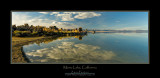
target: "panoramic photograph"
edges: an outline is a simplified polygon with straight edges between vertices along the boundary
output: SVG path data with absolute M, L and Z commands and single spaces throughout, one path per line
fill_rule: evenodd
M 149 28 L 149 11 L 11 11 L 11 51 L 11 63 L 14 64 L 149 64 Z

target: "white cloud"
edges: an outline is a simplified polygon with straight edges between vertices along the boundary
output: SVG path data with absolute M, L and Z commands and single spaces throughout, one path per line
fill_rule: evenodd
M 72 18 L 81 19 L 92 18 L 93 17 L 100 16 L 102 15 L 94 12 L 63 12 L 63 14 L 67 14 L 72 15 L 72 14 L 76 15 Z
M 72 18 L 72 14 L 70 13 L 66 13 L 66 12 L 62 14 L 59 13 L 61 12 L 50 12 L 52 13 L 48 12 L 40 12 L 38 13 L 47 14 L 54 15 L 61 18 L 61 21 L 74 21 L 74 18 Z
M 72 28 L 77 28 L 78 26 L 74 24 L 66 22 L 60 22 L 54 21 L 53 20 L 52 25 L 55 25 L 59 27 L 60 28 L 67 28 L 65 29 Z
M 44 14 L 49 14 L 49 12 L 38 12 Z
M 36 22 L 34 23 L 38 22 L 41 22 L 45 19 L 32 19 L 28 21 L 31 22 Z
M 59 28 L 67 28 L 65 29 L 72 28 L 70 29 L 74 28 L 77 28 L 78 26 L 74 24 L 66 22 L 59 22 L 54 20 L 44 19 L 31 19 L 31 21 L 30 19 L 28 23 L 31 24 L 35 25 L 48 26 L 46 27 L 53 26 L 57 26 Z
M 59 12 L 53 12 L 51 13 L 50 14 L 50 15 L 59 14 Z
M 63 13 L 57 12 L 40 12 L 38 13 L 47 14 L 54 15 L 61 18 L 61 21 L 74 21 L 76 19 L 82 19 L 91 18 L 99 16 L 100 16 L 102 15 L 94 12 L 61 12 Z M 71 16 L 76 15 L 73 17 Z
M 50 23 L 55 20 L 44 19 L 40 19 L 34 18 L 30 20 L 29 21 L 29 22 L 40 23 L 40 22 L 45 23 Z
M 94 12 L 81 12 L 77 15 L 73 17 L 79 19 L 81 19 L 92 18 L 93 17 L 100 16 L 102 15 Z
M 32 16 L 30 16 L 23 14 L 18 14 L 12 13 L 12 24 L 21 25 L 25 24 L 23 23 L 28 23 L 30 21 L 28 19 Z
M 25 24 L 23 23 L 29 23 L 27 24 L 32 25 L 36 26 L 39 25 L 41 26 L 45 26 L 49 27 L 47 26 L 52 26 L 54 25 L 58 27 L 59 28 L 76 28 L 80 27 L 72 23 L 66 22 L 69 21 L 74 21 L 76 19 L 83 19 L 90 18 L 102 15 L 100 14 L 98 14 L 94 12 L 61 12 L 63 13 L 57 12 L 37 12 L 43 14 L 48 14 L 53 15 L 62 19 L 60 20 L 64 22 L 60 22 L 53 20 L 51 20 L 47 18 L 43 18 L 46 16 L 42 15 L 37 16 L 39 17 L 34 17 L 26 14 L 18 13 L 12 13 L 12 24 L 21 25 Z
M 59 12 L 40 12 L 38 13 L 45 14 L 51 14 L 49 15 L 59 14 Z
M 28 15 L 24 14 L 22 14 L 12 13 L 12 24 L 16 24 L 17 26 L 20 25 L 24 25 L 24 23 L 29 23 L 27 24 L 36 26 L 38 25 L 43 26 L 47 26 L 47 27 L 55 25 L 56 26 L 59 28 L 77 28 L 78 26 L 71 23 L 65 22 L 60 22 L 53 20 L 52 20 L 45 18 L 41 19 L 43 18 L 41 16 L 37 17 L 32 17 Z
M 61 21 L 74 21 L 76 19 L 81 19 L 92 18 L 97 16 L 101 16 L 102 15 L 94 12 L 64 12 L 60 14 L 59 12 L 53 12 L 52 16 L 53 14 L 57 14 L 55 16 L 62 18 L 61 19 Z M 71 16 L 76 15 L 73 17 Z M 51 15 L 51 14 L 50 13 L 50 15 Z
M 83 12 L 81 12 L 62 12 L 65 14 L 79 14 Z
M 28 23 L 30 24 L 37 25 L 45 26 L 50 27 L 48 26 L 53 26 L 53 25 L 58 27 L 59 28 L 71 28 L 78 27 L 78 26 L 71 23 L 65 22 L 59 22 L 54 20 L 44 19 L 31 19 L 31 21 L 30 19 Z
M 58 14 L 55 16 L 60 17 L 61 17 L 62 20 L 60 21 L 74 21 L 74 18 L 72 18 L 72 14 Z

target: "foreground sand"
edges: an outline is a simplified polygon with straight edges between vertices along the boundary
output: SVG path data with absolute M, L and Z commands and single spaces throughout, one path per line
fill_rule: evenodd
M 21 50 L 23 45 L 28 45 L 26 44 L 32 43 L 36 41 L 40 41 L 46 38 L 49 38 L 47 37 L 12 37 L 12 54 L 11 52 L 12 56 L 11 60 L 12 58 L 11 62 L 12 61 L 11 63 L 26 63 L 30 61 L 25 57 L 25 54 L 21 51 L 23 50 Z

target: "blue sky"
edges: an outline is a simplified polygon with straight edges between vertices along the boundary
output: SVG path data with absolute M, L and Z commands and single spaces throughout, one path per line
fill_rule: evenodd
M 12 12 L 12 24 L 21 25 L 25 24 L 23 23 L 27 23 L 30 25 L 34 25 L 34 26 L 38 25 L 43 26 L 56 26 L 59 28 L 76 28 L 81 27 L 85 29 L 103 29 L 101 30 L 108 29 L 125 30 L 148 30 L 148 12 L 116 12 L 102 11 L 104 12 L 98 11 L 80 12 L 77 11 L 73 12 L 74 11 L 70 12 L 64 11 L 65 12 L 60 12 L 54 11 L 56 12 Z

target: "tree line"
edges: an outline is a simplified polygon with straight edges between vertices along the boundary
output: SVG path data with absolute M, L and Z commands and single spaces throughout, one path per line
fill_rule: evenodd
M 29 27 L 29 24 L 25 23 L 24 25 L 16 26 L 17 25 L 12 25 L 12 36 L 22 37 L 29 36 L 45 36 L 60 35 L 69 35 L 67 34 L 72 35 L 86 34 L 87 33 L 87 29 L 83 30 L 82 27 L 74 29 L 67 29 L 59 28 L 56 26 L 48 26 L 50 27 L 42 26 L 38 26 L 40 25 L 36 26 L 30 25 Z

